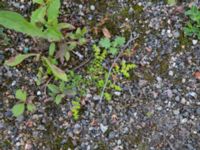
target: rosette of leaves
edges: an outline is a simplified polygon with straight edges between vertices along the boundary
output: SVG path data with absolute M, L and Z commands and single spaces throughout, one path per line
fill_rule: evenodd
M 25 106 L 26 107 L 28 111 L 33 112 L 37 109 L 36 108 L 34 104 L 32 103 L 27 103 L 27 92 L 23 90 L 19 89 L 18 89 L 15 94 L 16 99 L 20 100 L 19 101 L 19 103 L 14 105 L 12 109 L 13 116 L 17 117 L 23 114 L 25 110 Z

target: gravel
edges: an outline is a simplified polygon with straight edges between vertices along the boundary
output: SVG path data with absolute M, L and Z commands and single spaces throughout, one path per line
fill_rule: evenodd
M 21 65 L 14 68 L 3 66 L 3 62 L 10 57 L 18 53 L 30 51 L 35 47 L 35 43 L 32 39 L 21 34 L 9 30 L 5 30 L 12 42 L 9 46 L 0 48 L 0 135 L 0 149 L 4 150 L 11 149 L 21 149 L 30 150 L 39 149 L 43 150 L 66 149 L 86 150 L 105 149 L 112 149 L 116 150 L 127 149 L 174 150 L 182 149 L 196 150 L 200 149 L 200 87 L 199 80 L 194 77 L 194 72 L 200 70 L 200 46 L 198 40 L 190 38 L 185 39 L 183 35 L 183 30 L 186 20 L 183 12 L 177 10 L 183 9 L 188 7 L 189 3 L 181 3 L 180 6 L 169 6 L 160 1 L 155 3 L 142 0 L 131 1 L 123 0 L 117 1 L 95 2 L 71 1 L 63 0 L 60 19 L 67 21 L 78 27 L 81 26 L 87 26 L 89 30 L 94 27 L 93 20 L 98 27 L 99 33 L 104 26 L 110 31 L 113 36 L 133 32 L 133 35 L 138 37 L 131 46 L 133 45 L 135 53 L 128 58 L 125 57 L 121 58 L 133 63 L 137 64 L 137 68 L 131 72 L 130 80 L 123 80 L 117 84 L 122 87 L 122 91 L 118 92 L 114 91 L 112 101 L 99 103 L 100 96 L 94 92 L 94 87 L 87 89 L 88 93 L 82 99 L 84 105 L 81 111 L 80 118 L 76 121 L 72 119 L 71 112 L 71 103 L 67 100 L 63 101 L 61 105 L 57 106 L 52 103 L 48 99 L 46 91 L 36 85 L 34 81 L 37 74 L 37 69 L 40 64 L 28 60 Z M 13 95 L 18 88 L 22 88 L 27 90 L 37 108 L 36 113 L 31 113 L 25 112 L 21 117 L 15 118 L 12 115 L 11 109 L 17 101 Z M 23 0 L 17 1 L 9 0 L 7 2 L 9 9 L 13 9 L 21 13 L 25 16 L 29 16 L 32 9 L 31 1 Z M 105 16 L 107 14 L 110 21 L 105 25 L 101 26 L 97 25 Z M 89 37 L 92 38 L 92 31 L 89 31 Z M 106 63 L 111 60 L 106 60 Z

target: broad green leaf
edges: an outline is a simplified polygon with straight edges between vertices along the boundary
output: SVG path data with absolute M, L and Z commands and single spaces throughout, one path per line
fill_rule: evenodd
M 61 4 L 60 5 L 60 0 L 49 0 L 48 5 L 47 14 L 48 18 L 48 22 L 49 24 L 53 24 L 54 25 L 58 23 L 58 19 L 60 6 Z
M 28 111 L 33 112 L 36 110 L 36 106 L 33 104 L 27 104 L 27 107 Z
M 32 12 L 31 19 L 31 23 L 35 24 L 36 23 L 38 22 L 45 23 L 46 8 L 44 5 L 43 7 L 41 7 Z
M 64 81 L 68 81 L 67 76 L 64 71 L 52 64 L 50 62 L 46 57 L 43 57 L 43 59 L 51 70 L 54 76 Z
M 100 46 L 106 48 L 106 49 L 110 48 L 111 45 L 110 40 L 111 39 L 106 38 L 102 38 L 99 43 Z
M 44 33 L 36 26 L 30 23 L 21 15 L 15 12 L 7 11 L 0 11 L 0 25 L 2 25 L 6 28 L 12 29 L 18 32 L 21 32 L 25 34 L 29 35 L 33 37 L 37 37 L 46 38 Z
M 60 93 L 59 87 L 53 84 L 48 84 L 47 86 L 50 91 L 54 94 L 56 94 Z
M 76 28 L 72 25 L 68 23 L 59 23 L 58 26 L 59 30 L 63 29 L 67 28 L 65 29 L 69 29 L 72 30 Z
M 51 43 L 49 49 L 49 56 L 53 56 L 55 52 L 56 47 L 55 43 Z
M 60 94 L 55 97 L 55 102 L 57 105 L 61 103 L 62 99 L 64 96 L 65 95 Z
M 50 25 L 46 31 L 45 30 L 46 37 L 47 37 L 49 41 L 60 41 L 63 37 L 62 33 L 55 27 L 50 27 Z
M 112 44 L 113 44 L 114 47 L 123 46 L 125 43 L 125 38 L 123 37 L 118 37 L 120 36 L 116 37 Z
M 14 105 L 13 109 L 12 107 L 12 112 L 15 117 L 18 117 L 19 116 L 24 112 L 25 106 L 23 103 L 18 104 Z
M 27 97 L 27 92 L 20 89 L 18 89 L 15 94 L 15 97 L 20 100 L 24 102 L 26 101 Z
M 19 64 L 26 59 L 32 56 L 37 56 L 40 54 L 29 53 L 31 54 L 18 54 L 17 56 L 13 57 L 12 57 L 8 60 L 5 61 L 5 65 L 11 66 L 15 66 Z
M 45 2 L 42 0 L 33 0 L 33 3 L 42 4 Z

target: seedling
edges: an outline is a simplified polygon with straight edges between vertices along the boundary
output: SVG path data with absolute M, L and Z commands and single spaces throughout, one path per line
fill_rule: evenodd
M 125 42 L 125 38 L 123 37 L 119 37 L 119 36 L 115 38 L 114 41 L 111 42 L 110 39 L 106 38 L 102 38 L 99 43 L 100 47 L 102 47 L 106 49 L 110 54 L 115 55 L 119 52 L 120 48 L 121 47 L 123 46 Z
M 31 112 L 34 112 L 36 109 L 35 105 L 32 103 L 27 103 L 27 92 L 23 90 L 19 89 L 18 89 L 15 94 L 16 99 L 20 100 L 19 101 L 19 103 L 14 105 L 12 109 L 13 116 L 17 117 L 23 114 L 25 110 L 25 107 L 27 107 L 27 110 Z

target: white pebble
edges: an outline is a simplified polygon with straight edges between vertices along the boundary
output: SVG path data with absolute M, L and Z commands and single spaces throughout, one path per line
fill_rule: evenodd
M 198 40 L 192 40 L 193 45 L 196 45 L 198 42 Z
M 16 85 L 16 81 L 13 81 L 11 85 L 11 86 L 15 86 Z
M 104 133 L 108 130 L 108 126 L 104 126 L 103 124 L 100 124 L 100 128 L 103 133 Z
M 182 83 L 185 83 L 186 81 L 186 79 L 184 77 L 182 80 Z
M 186 103 L 186 99 L 184 98 L 182 98 L 181 101 L 182 104 L 185 104 Z
M 95 6 L 93 5 L 91 5 L 90 8 L 93 12 L 95 10 Z
M 41 95 L 41 91 L 37 91 L 37 96 L 40 96 Z
M 187 118 L 183 118 L 181 121 L 181 124 L 183 124 L 187 122 Z
M 170 70 L 169 73 L 170 76 L 173 76 L 174 75 L 173 71 Z
M 116 96 L 120 96 L 121 94 L 121 92 L 116 92 L 118 91 L 114 92 L 114 93 Z

